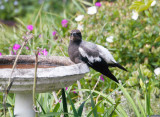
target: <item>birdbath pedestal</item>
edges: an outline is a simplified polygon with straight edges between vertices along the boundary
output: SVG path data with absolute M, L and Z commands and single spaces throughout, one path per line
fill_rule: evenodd
M 81 63 L 77 64 L 72 63 L 67 57 L 53 56 L 39 56 L 38 59 L 37 80 L 36 89 L 36 93 L 42 93 L 54 91 L 71 85 L 77 81 L 84 77 L 85 73 L 89 72 L 89 69 L 86 64 Z M 12 78 L 14 78 L 14 81 L 9 93 L 16 93 L 15 100 L 14 115 L 18 117 L 33 117 L 35 116 L 35 112 L 33 109 L 33 100 L 32 96 L 33 84 L 35 72 L 34 63 L 35 65 L 35 56 L 31 55 L 20 55 L 17 64 L 16 68 L 13 73 Z M 16 57 L 15 55 L 10 55 L 6 56 L 0 56 L 0 90 L 1 92 L 5 90 L 5 88 L 8 84 L 9 79 L 12 69 L 12 67 Z

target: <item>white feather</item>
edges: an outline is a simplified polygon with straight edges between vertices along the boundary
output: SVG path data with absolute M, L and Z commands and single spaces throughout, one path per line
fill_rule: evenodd
M 79 46 L 79 51 L 80 53 L 83 57 L 87 57 L 90 62 L 92 63 L 96 61 L 99 61 L 100 63 L 101 59 L 100 57 L 96 57 L 90 56 L 80 47 Z
M 100 45 L 97 45 L 99 52 L 100 56 L 108 63 L 110 64 L 117 63 L 109 51 L 109 50 Z

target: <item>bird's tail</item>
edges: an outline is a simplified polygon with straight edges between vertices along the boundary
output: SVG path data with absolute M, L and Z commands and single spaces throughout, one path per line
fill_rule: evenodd
M 115 66 L 125 71 L 127 71 L 125 68 L 118 63 L 116 63 Z
M 108 68 L 106 69 L 105 69 L 101 71 L 98 72 L 100 72 L 104 75 L 108 77 L 112 80 L 118 83 L 119 83 L 116 77 L 112 74 Z
M 95 70 L 110 78 L 112 80 L 118 83 L 119 83 L 116 77 L 112 74 L 108 68 L 108 66 L 107 68 L 105 64 L 99 65 L 98 64 L 94 66 L 90 64 L 89 66 L 91 67 Z

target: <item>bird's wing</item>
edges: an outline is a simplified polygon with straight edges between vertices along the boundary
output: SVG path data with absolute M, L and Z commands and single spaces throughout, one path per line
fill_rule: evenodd
M 109 50 L 100 45 L 97 45 L 97 47 L 99 52 L 100 58 L 101 56 L 108 65 L 109 66 L 113 67 L 117 67 L 125 71 L 127 71 L 125 68 L 115 61 L 115 60 L 112 55 L 109 51 Z
M 100 45 L 97 45 L 98 50 L 100 55 L 108 64 L 112 64 L 117 63 L 110 52 L 109 51 L 109 50 Z
M 100 56 L 99 51 L 97 45 L 89 42 L 84 42 L 80 45 L 79 50 L 79 51 L 81 58 L 82 61 L 88 64 L 88 66 L 92 67 L 95 70 L 103 74 L 113 80 L 118 83 L 118 81 L 114 75 L 112 74 L 108 68 L 108 65 L 104 59 Z
M 85 42 L 83 41 L 78 49 L 80 54 L 83 58 L 87 58 L 90 63 L 93 63 L 97 61 L 101 61 L 101 58 L 99 56 L 99 52 L 97 47 L 96 44 L 91 43 L 89 42 Z

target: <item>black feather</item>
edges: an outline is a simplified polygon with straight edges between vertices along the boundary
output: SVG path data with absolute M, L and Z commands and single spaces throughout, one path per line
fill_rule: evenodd
M 113 67 L 117 67 L 125 71 L 127 71 L 125 68 L 118 63 L 113 63 L 115 64 L 108 64 L 109 68 L 110 66 Z
M 88 57 L 82 57 L 81 55 L 81 60 L 86 63 L 87 63 L 88 66 L 99 72 L 113 80 L 118 83 L 119 83 L 116 77 L 112 74 L 108 68 L 108 66 L 106 62 L 101 58 L 101 61 L 95 61 L 92 63 L 86 58 Z

